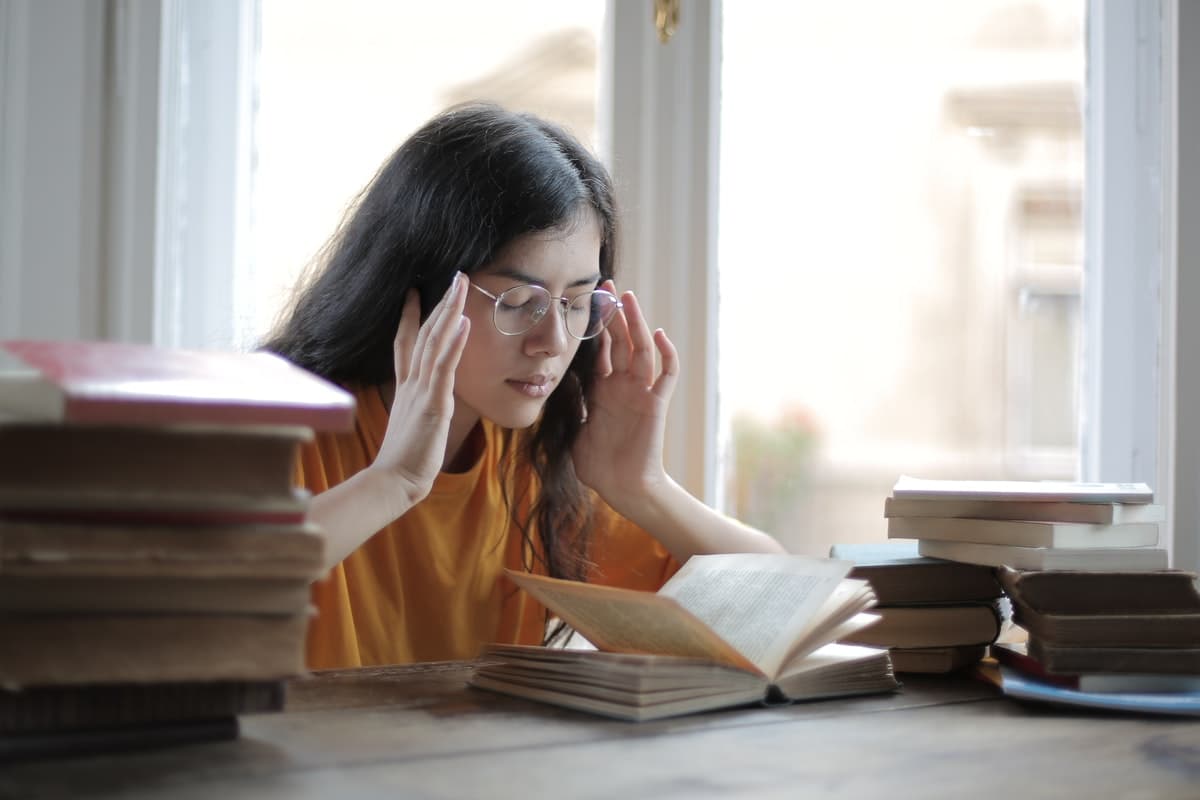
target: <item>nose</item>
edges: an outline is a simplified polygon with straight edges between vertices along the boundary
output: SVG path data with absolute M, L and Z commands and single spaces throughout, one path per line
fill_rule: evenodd
M 556 299 L 542 314 L 531 329 L 525 335 L 525 349 L 530 355 L 555 356 L 565 351 L 569 344 L 569 335 L 566 329 L 566 300 Z

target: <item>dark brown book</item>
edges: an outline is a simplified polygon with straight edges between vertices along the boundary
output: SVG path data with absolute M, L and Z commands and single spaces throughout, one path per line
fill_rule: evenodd
M 324 537 L 312 525 L 195 526 L 97 525 L 78 523 L 16 521 L 0 518 L 0 584 L 11 577 L 70 577 L 157 578 L 186 577 L 278 579 L 292 578 L 313 580 L 321 575 L 324 555 Z
M 1044 642 L 1062 645 L 1104 647 L 1161 647 L 1200 646 L 1200 612 L 1144 612 L 1132 614 L 1058 614 L 1039 611 L 1013 600 L 1013 621 Z
M 190 744 L 232 740 L 239 736 L 239 721 L 235 715 L 216 718 L 160 722 L 102 728 L 33 732 L 0 736 L 0 763 L 22 763 L 37 759 L 70 758 L 151 750 Z
M 1006 593 L 1026 607 L 1043 612 L 1061 614 L 1124 614 L 1178 612 L 1200 613 L 1200 594 L 1196 573 L 1176 570 L 1134 571 L 1086 571 L 1052 570 L 1022 571 L 1002 567 L 997 573 Z
M 224 427 L 198 426 L 147 427 L 0 423 L 0 500 L 0 513 L 8 517 L 86 519 L 92 514 L 105 518 L 152 518 L 171 514 L 176 521 L 186 521 L 191 513 L 199 522 L 221 512 L 227 518 L 302 517 L 309 495 L 292 487 L 299 444 L 312 439 L 311 429 L 301 427 L 253 426 Z
M 67 613 L 85 610 L 90 613 L 161 613 L 293 614 L 303 612 L 309 606 L 312 580 L 309 576 L 284 578 L 201 576 L 174 576 L 166 577 L 139 575 L 63 576 L 0 575 L 0 613 Z
M 1048 673 L 1075 674 L 1086 673 L 1195 674 L 1200 673 L 1200 645 L 1193 647 L 1094 647 L 1055 645 L 1031 636 L 1026 644 L 1027 654 L 1041 664 Z
M 980 661 L 986 653 L 988 646 L 980 644 L 939 647 L 911 648 L 892 648 L 888 651 L 896 673 L 918 673 L 943 674 L 967 667 Z
M 112 615 L 80 613 L 68 614 L 2 614 L 0 623 L 0 687 L 56 686 L 98 683 L 169 683 L 223 681 L 273 681 L 297 675 L 304 671 L 304 642 L 309 618 L 306 613 L 288 615 L 142 614 Z
M 186 683 L 107 684 L 29 687 L 19 690 L 0 689 L 0 733 L 6 734 L 104 729 L 191 720 L 217 719 L 245 713 L 277 711 L 284 707 L 285 681 L 266 681 L 254 682 L 222 681 Z
M 849 576 L 870 581 L 880 606 L 919 603 L 985 601 L 1000 597 L 1001 588 L 991 567 L 956 562 L 920 556 L 915 541 L 893 540 L 884 542 L 834 544 L 830 551 L 831 558 L 849 561 L 854 564 Z
M 843 641 L 878 647 L 907 648 L 945 647 L 963 645 L 985 645 L 995 640 L 999 633 L 1001 624 L 1001 614 L 994 603 L 966 603 L 911 606 L 878 606 L 870 612 L 879 616 L 879 620 L 870 626 L 843 637 Z

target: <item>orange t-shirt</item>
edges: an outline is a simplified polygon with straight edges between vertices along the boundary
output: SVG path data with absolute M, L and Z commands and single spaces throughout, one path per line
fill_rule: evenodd
M 307 663 L 313 669 L 472 658 L 489 642 L 540 644 L 544 635 L 545 609 L 503 578 L 503 568 L 522 569 L 522 536 L 504 502 L 500 461 L 503 431 L 485 420 L 483 427 L 484 446 L 479 460 L 465 473 L 440 473 L 429 496 L 372 537 L 313 586 L 312 597 L 317 612 L 308 630 Z M 589 581 L 645 590 L 657 590 L 679 566 L 658 542 L 597 499 L 589 557 L 594 562 Z M 374 387 L 355 392 L 358 403 L 356 431 L 344 435 L 322 434 L 302 449 L 299 465 L 300 484 L 316 495 L 368 466 L 379 452 L 389 415 Z

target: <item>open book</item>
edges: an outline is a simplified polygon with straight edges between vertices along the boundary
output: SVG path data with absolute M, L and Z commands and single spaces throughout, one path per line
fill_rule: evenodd
M 887 691 L 897 688 L 886 650 L 833 643 L 877 619 L 863 612 L 876 602 L 868 582 L 846 578 L 851 562 L 781 555 L 731 554 L 692 557 L 656 594 L 511 572 L 508 577 L 589 640 L 598 650 L 551 649 L 516 645 L 491 645 L 471 681 L 477 687 L 629 720 L 645 720 L 758 702 L 777 702 Z

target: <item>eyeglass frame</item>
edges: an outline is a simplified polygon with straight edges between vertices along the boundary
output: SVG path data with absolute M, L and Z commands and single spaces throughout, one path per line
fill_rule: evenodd
M 553 305 L 557 305 L 564 329 L 568 335 L 580 341 L 586 341 L 597 337 L 607 328 L 618 311 L 623 309 L 623 303 L 617 295 L 604 289 L 591 289 L 572 298 L 551 295 L 548 290 L 536 283 L 526 283 L 513 286 L 497 294 L 492 293 L 472 281 L 468 280 L 469 285 L 483 294 L 493 301 L 493 312 L 492 317 L 493 325 L 498 332 L 506 336 L 517 336 L 524 335 L 541 323 L 542 318 L 533 321 L 527 329 L 514 333 L 510 333 L 500 328 L 496 316 L 499 312 L 501 298 L 508 292 L 527 287 L 532 287 L 545 291 Z M 601 293 L 612 297 L 615 303 L 615 309 L 595 334 L 582 337 L 573 333 L 567 322 L 567 310 L 582 296 Z

